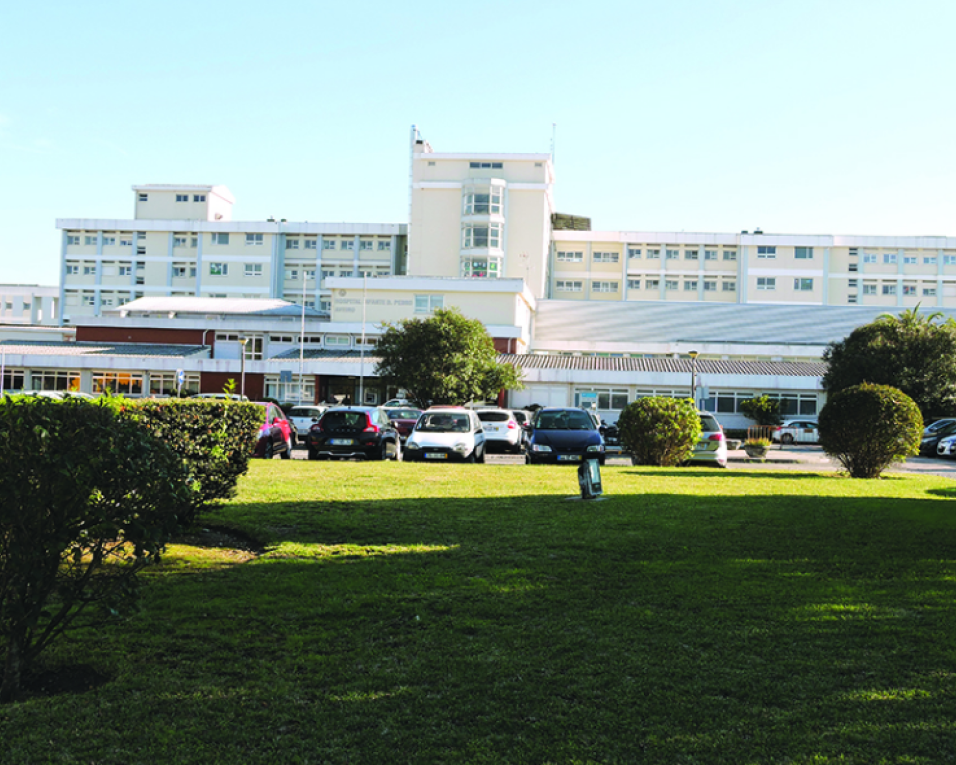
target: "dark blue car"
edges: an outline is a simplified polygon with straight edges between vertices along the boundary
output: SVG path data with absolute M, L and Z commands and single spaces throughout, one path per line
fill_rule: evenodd
M 526 454 L 527 464 L 579 464 L 584 458 L 597 458 L 602 466 L 605 461 L 605 447 L 602 437 L 593 420 L 585 410 L 574 408 L 544 408 L 537 411 L 532 424 L 532 431 Z

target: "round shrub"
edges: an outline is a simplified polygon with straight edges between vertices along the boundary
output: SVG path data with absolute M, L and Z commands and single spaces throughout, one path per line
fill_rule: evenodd
M 819 440 L 825 452 L 840 461 L 852 478 L 878 478 L 888 466 L 918 452 L 923 426 L 922 416 L 915 402 L 901 391 L 893 387 L 864 383 L 833 394 L 819 414 Z
M 701 421 L 695 406 L 689 399 L 678 399 L 663 397 L 645 397 L 631 403 L 622 412 L 617 424 L 623 449 L 631 453 L 634 464 L 673 466 L 682 462 L 690 456 L 701 434 Z

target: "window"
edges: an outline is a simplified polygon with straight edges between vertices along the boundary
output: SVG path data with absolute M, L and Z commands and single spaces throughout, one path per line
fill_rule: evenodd
M 211 236 L 211 244 L 218 245 L 229 245 L 229 233 L 212 233 Z
M 262 264 L 254 264 L 248 263 L 244 265 L 244 276 L 249 277 L 258 277 L 262 276 L 263 270 Z
M 74 245 L 80 245 L 80 236 L 76 235 L 67 235 L 67 246 Z
M 298 280 L 298 269 L 285 269 L 284 278 L 287 280 Z
M 718 254 L 717 250 L 709 249 L 705 249 L 704 253 L 704 257 L 705 261 L 714 261 L 718 260 Z
M 501 224 L 482 224 L 470 225 L 463 226 L 463 248 L 500 248 L 500 242 Z
M 583 252 L 577 252 L 557 251 L 557 260 L 560 262 L 583 262 Z
M 918 256 L 909 256 L 903 255 L 903 263 L 905 264 L 914 265 L 918 263 Z
M 146 238 L 146 233 L 143 231 L 139 231 L 141 232 L 137 232 L 136 236 L 137 240 L 145 240 Z
M 852 279 L 848 280 L 848 288 L 851 289 L 857 289 L 858 287 L 858 280 L 856 279 Z
M 340 249 L 348 251 L 354 250 L 354 239 L 349 239 L 345 240 L 340 240 Z
M 79 265 L 69 264 L 71 265 L 66 265 L 65 270 L 66 275 L 79 275 Z
M 593 281 L 591 285 L 591 291 L 594 292 L 612 293 L 619 291 L 619 282 L 615 281 Z
M 916 285 L 903 285 L 903 296 L 915 296 L 917 293 L 917 289 Z
M 317 250 L 317 238 L 304 238 L 304 249 L 308 249 Z
M 813 278 L 794 278 L 794 291 L 813 291 Z
M 813 247 L 795 247 L 795 259 L 813 259 Z
M 581 292 L 583 289 L 583 281 L 556 280 L 556 291 L 567 292 Z
M 210 263 L 209 272 L 210 276 L 224 276 L 228 275 L 228 263 L 215 263 Z
M 443 308 L 443 295 L 415 295 L 415 313 L 431 313 L 438 309 Z
M 148 200 L 148 194 L 144 193 L 140 193 L 138 196 L 138 201 L 143 202 L 147 202 Z
M 187 238 L 184 236 L 176 236 L 173 240 L 173 247 L 186 247 Z
M 351 345 L 351 337 L 344 335 L 326 335 L 325 342 L 326 346 L 333 347 L 347 347 Z
M 103 295 L 101 298 L 101 306 L 106 307 L 112 306 L 114 303 L 114 298 Z
M 261 246 L 264 240 L 264 235 L 260 233 L 258 234 L 251 234 L 247 233 L 245 236 L 245 244 L 248 246 L 252 245 Z
M 582 402 L 582 394 L 591 393 L 597 393 L 597 409 L 602 410 L 620 410 L 625 408 L 628 403 L 628 398 L 627 391 L 623 389 L 605 389 L 586 388 L 575 390 L 574 399 L 574 407 L 589 408 L 592 405 L 588 402 L 593 400 L 593 396 L 589 396 Z
M 883 284 L 882 287 L 882 295 L 897 295 L 897 284 Z
M 698 280 L 685 280 L 683 284 L 684 291 L 692 291 L 696 292 L 698 288 Z
M 303 273 L 306 280 L 314 280 L 316 273 L 316 269 L 304 269 Z
M 699 251 L 695 249 L 691 249 L 689 250 L 685 250 L 684 255 L 685 260 L 699 260 Z
M 737 261 L 737 250 L 726 250 L 726 248 L 723 252 L 723 261 Z
M 359 249 L 362 251 L 371 251 L 373 248 L 373 244 L 374 244 L 373 240 L 367 239 L 360 239 L 360 245 Z
M 768 246 L 762 245 L 757 247 L 757 255 L 758 259 L 772 259 L 776 257 L 776 246 Z
M 592 252 L 592 262 L 598 262 L 615 263 L 619 262 L 619 254 L 614 252 L 596 252 Z
M 95 306 L 95 300 L 94 295 L 90 294 L 83 294 L 81 297 L 81 304 L 84 306 Z
M 667 279 L 669 280 L 665 280 L 665 289 L 669 291 L 677 291 L 679 284 L 677 280 L 673 280 Z
M 176 194 L 176 202 L 188 202 L 189 200 L 189 195 L 187 194 Z
M 103 236 L 103 246 L 114 246 L 116 242 L 115 236 Z
M 858 264 L 856 263 L 850 263 L 848 266 L 848 271 L 854 273 L 858 272 Z
M 627 284 L 629 290 L 635 290 L 641 288 L 641 281 L 638 279 L 628 279 Z
M 848 295 L 847 299 L 847 303 L 854 304 L 858 302 L 858 296 L 854 294 L 850 295 Z
M 55 371 L 33 370 L 31 377 L 32 385 L 32 390 L 80 390 L 80 371 Z
M 937 258 L 934 256 L 923 256 L 923 265 L 937 265 Z
M 381 239 L 377 243 L 377 249 L 380 251 L 391 251 L 391 240 Z
M 666 260 L 674 260 L 679 259 L 679 250 L 675 249 L 666 249 Z
M 118 268 L 118 276 L 133 276 L 133 270 L 132 266 L 128 265 L 120 265 Z
M 123 237 L 125 238 L 120 238 L 119 242 L 120 246 L 132 246 L 132 238 L 130 237 Z
M 299 249 L 300 240 L 297 238 L 287 238 L 285 242 L 285 250 L 295 249 Z
M 883 258 L 883 264 L 897 264 L 897 255 L 894 253 L 884 253 Z
M 629 247 L 627 249 L 628 259 L 637 259 L 641 258 L 641 248 Z
M 469 192 L 464 195 L 464 211 L 466 215 L 501 214 L 502 206 L 502 192 L 500 188 L 496 187 L 489 190 L 485 190 L 478 192 Z
M 178 266 L 174 265 L 172 268 L 172 278 L 185 278 L 187 273 L 187 266 Z
M 863 295 L 877 295 L 877 284 L 868 284 L 864 283 L 862 293 L 863 291 Z
M 956 255 L 944 255 L 943 258 L 944 265 L 956 265 Z
M 936 287 L 924 287 L 922 291 L 922 295 L 929 297 L 935 297 L 937 293 Z
M 503 165 L 501 162 L 470 162 L 470 168 L 475 169 L 502 169 Z
M 717 287 L 717 283 L 716 280 L 704 280 L 703 285 L 703 289 L 705 292 L 712 291 L 716 291 Z
M 775 290 L 775 277 L 757 277 L 757 281 L 756 286 L 757 290 L 767 290 L 765 291 Z
M 497 278 L 500 273 L 500 258 L 464 258 L 461 264 L 461 276 L 468 278 Z
M 96 265 L 83 265 L 83 275 L 95 275 L 96 271 Z
M 645 282 L 645 289 L 650 290 L 660 290 L 660 279 L 647 279 Z
M 95 235 L 86 235 L 84 238 L 84 244 L 87 246 L 96 246 L 98 237 Z
M 204 194 L 195 194 L 197 195 L 193 195 L 193 202 L 205 202 L 206 200 L 206 195 Z
M 862 259 L 862 263 L 877 263 L 877 255 L 874 253 L 864 253 Z
M 327 299 L 321 299 L 319 303 L 319 311 L 326 313 L 330 312 L 331 308 L 331 300 Z
M 660 254 L 660 249 L 647 249 L 647 259 L 660 259 L 661 255 Z
M 333 277 L 336 275 L 334 270 L 327 270 L 323 269 L 321 273 L 322 278 L 324 279 L 328 278 Z

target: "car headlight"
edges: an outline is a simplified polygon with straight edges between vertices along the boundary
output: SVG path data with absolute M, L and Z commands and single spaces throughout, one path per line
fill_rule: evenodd
M 550 446 L 542 444 L 533 444 L 532 450 L 536 452 L 551 452 L 552 450 Z
M 604 449 L 603 445 L 591 445 L 587 447 L 587 452 L 602 452 Z
M 405 448 L 409 450 L 417 450 L 421 448 L 417 442 L 410 440 L 408 440 L 405 445 Z
M 469 450 L 469 445 L 465 442 L 459 442 L 453 447 L 455 451 L 463 454 Z

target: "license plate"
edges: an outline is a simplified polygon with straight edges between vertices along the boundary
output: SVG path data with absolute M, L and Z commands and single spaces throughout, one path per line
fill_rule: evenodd
M 443 453 L 425 453 L 425 459 L 436 459 L 440 460 L 447 459 L 447 454 Z
M 556 459 L 559 461 L 580 461 L 582 456 L 578 455 L 563 455 L 559 454 Z
M 347 446 L 353 444 L 353 439 L 330 439 L 329 441 L 330 445 L 337 446 Z

